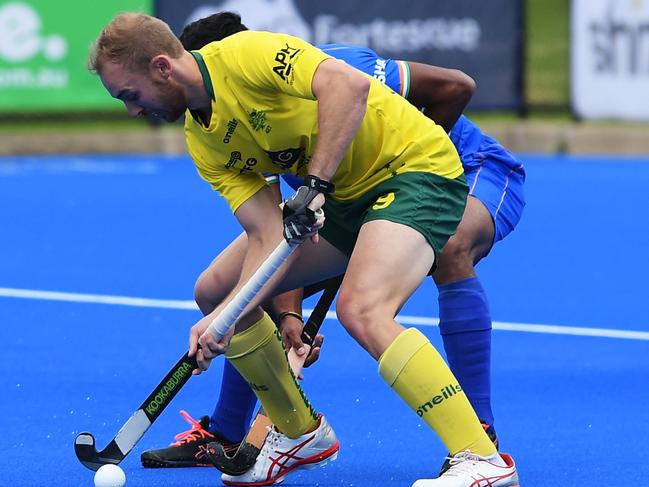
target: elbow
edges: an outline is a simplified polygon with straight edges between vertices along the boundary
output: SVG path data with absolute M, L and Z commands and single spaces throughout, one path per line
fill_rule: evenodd
M 312 83 L 312 90 L 315 97 L 319 102 L 333 102 L 344 105 L 348 110 L 363 106 L 363 111 L 367 101 L 371 84 L 370 78 L 366 75 L 347 65 L 337 60 L 329 59 L 324 61 L 316 71 Z
M 350 84 L 353 95 L 353 99 L 357 104 L 358 106 L 362 106 L 364 111 L 366 105 L 369 94 L 371 84 L 370 79 L 366 76 L 360 74 L 354 73 L 354 78 Z
M 455 98 L 465 101 L 465 104 L 469 102 L 475 92 L 476 88 L 476 83 L 470 76 L 463 72 L 459 70 L 454 70 L 454 81 L 453 88 Z

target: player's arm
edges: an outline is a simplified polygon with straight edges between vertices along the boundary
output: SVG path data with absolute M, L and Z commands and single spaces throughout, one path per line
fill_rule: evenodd
M 468 104 L 475 90 L 475 83 L 472 78 L 460 70 L 443 68 L 435 66 L 413 62 L 408 62 L 411 77 L 410 82 L 410 89 L 407 99 L 414 105 L 424 110 L 424 114 L 440 125 L 449 132 Z
M 311 160 L 307 168 L 308 173 L 303 184 L 285 204 L 283 208 L 284 224 L 284 236 L 290 241 L 297 237 L 310 236 L 316 244 L 318 240 L 317 232 L 324 225 L 324 216 L 321 209 L 325 201 L 324 195 L 335 192 L 334 185 L 330 182 L 359 128 L 365 113 L 370 84 L 369 79 L 356 70 L 336 60 L 326 59 L 318 65 L 313 76 L 311 88 L 317 102 L 318 137 Z
M 273 320 L 277 325 L 281 332 L 286 348 L 295 348 L 299 356 L 303 355 L 305 351 L 300 337 L 302 330 L 303 321 L 302 316 L 302 308 L 303 290 L 300 288 L 276 296 L 265 302 L 263 306 Z M 282 200 L 279 178 L 277 174 L 265 175 L 265 179 L 272 193 L 275 203 L 279 206 Z
M 270 311 L 270 315 L 278 326 L 285 345 L 287 349 L 294 348 L 299 356 L 304 355 L 305 351 L 300 336 L 303 328 L 302 307 L 303 290 L 300 288 L 275 296 L 272 300 Z
M 206 370 L 209 366 L 210 361 L 216 356 L 225 353 L 233 331 L 218 341 L 210 334 L 204 333 L 210 324 L 241 289 L 272 251 L 276 248 L 277 244 L 282 238 L 282 214 L 275 201 L 275 197 L 269 187 L 264 186 L 236 209 L 235 215 L 245 231 L 248 239 L 246 255 L 242 267 L 241 275 L 236 285 L 227 297 L 210 313 L 204 317 L 192 327 L 190 334 L 189 351 L 191 355 L 196 354 L 198 364 L 201 370 Z M 277 271 L 269 283 L 246 307 L 243 314 L 247 313 L 266 299 L 269 291 L 277 281 L 283 277 L 286 267 Z M 254 320 L 248 316 L 248 320 L 236 323 L 238 327 L 252 324 Z M 197 349 L 200 343 L 201 350 Z
M 328 58 L 319 65 L 313 77 L 312 84 L 313 93 L 318 102 L 318 140 L 311 160 L 308 167 L 308 172 L 326 181 L 330 181 L 359 128 L 365 112 L 370 86 L 370 80 L 358 71 L 341 62 Z
M 304 296 L 304 291 L 302 287 L 279 295 L 272 298 L 262 306 L 269 314 L 278 327 L 287 350 L 293 348 L 300 357 L 307 353 L 302 338 L 302 333 L 304 322 L 302 316 L 302 303 Z M 321 347 L 325 337 L 321 335 L 316 335 L 309 354 L 303 366 L 308 367 L 318 359 Z M 278 174 L 264 176 L 275 200 L 279 206 L 282 200 Z
M 279 92 L 292 96 L 317 101 L 318 139 L 307 170 L 311 177 L 305 178 L 305 183 L 287 203 L 284 208 L 285 238 L 290 241 L 310 236 L 317 242 L 317 232 L 324 223 L 324 218 L 317 212 L 325 202 L 323 193 L 332 192 L 332 186 L 327 184 L 332 178 L 357 131 L 364 116 L 370 83 L 367 77 L 351 67 L 331 58 L 315 47 L 300 39 L 288 35 L 263 32 L 249 32 L 237 51 L 237 62 L 245 57 L 246 62 L 242 69 L 232 74 L 234 80 L 249 89 L 262 91 L 272 95 Z

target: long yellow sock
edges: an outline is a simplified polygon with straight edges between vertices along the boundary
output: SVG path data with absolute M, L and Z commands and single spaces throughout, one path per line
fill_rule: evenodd
M 452 455 L 466 449 L 483 456 L 490 456 L 496 454 L 496 449 L 484 431 L 475 413 L 456 379 L 442 358 L 425 336 L 413 327 L 401 333 L 379 358 L 379 372 L 382 377 L 395 391 L 429 426 L 435 430 Z
M 233 336 L 225 356 L 246 380 L 261 402 L 269 418 L 280 431 L 290 437 L 295 438 L 315 428 L 317 424 L 317 415 L 298 384 L 288 362 L 283 344 L 275 325 L 265 312 L 260 320 L 245 331 Z

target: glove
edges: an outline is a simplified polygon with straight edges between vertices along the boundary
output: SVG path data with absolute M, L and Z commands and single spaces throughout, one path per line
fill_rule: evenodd
M 287 242 L 301 242 L 307 237 L 313 234 L 313 226 L 319 219 L 324 217 L 324 213 L 321 209 L 313 210 L 307 207 L 317 195 L 321 193 L 326 194 L 332 194 L 336 191 L 333 183 L 323 180 L 316 176 L 312 175 L 307 175 L 304 179 L 303 183 L 292 197 L 286 201 L 283 208 L 284 230 L 284 236 Z
M 322 213 L 321 209 L 317 210 L 319 213 L 307 207 L 315 197 L 319 194 L 318 190 L 304 186 L 300 186 L 292 197 L 286 201 L 283 207 L 283 213 L 284 237 L 289 243 L 303 240 L 313 232 L 313 226 Z

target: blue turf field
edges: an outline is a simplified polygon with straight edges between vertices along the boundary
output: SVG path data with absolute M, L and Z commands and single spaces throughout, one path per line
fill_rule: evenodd
M 98 157 L 0 158 L 0 364 L 1 486 L 92 486 L 92 474 L 78 463 L 71 444 L 79 431 L 92 430 L 102 448 L 184 351 L 189 326 L 200 316 L 191 306 L 194 279 L 215 254 L 239 232 L 225 205 L 197 175 L 189 159 L 154 156 L 132 157 Z M 493 369 L 496 423 L 503 449 L 514 454 L 523 486 L 645 486 L 649 465 L 644 459 L 649 431 L 649 302 L 645 280 L 647 275 L 649 159 L 526 157 L 528 206 L 519 229 L 497 247 L 478 268 L 491 300 L 495 320 Z M 436 473 L 445 451 L 435 436 L 382 384 L 374 365 L 331 319 L 323 328 L 328 340 L 320 363 L 308 372 L 304 387 L 317 407 L 325 412 L 343 443 L 339 460 L 325 468 L 289 476 L 285 484 L 347 487 L 410 486 L 413 480 Z M 221 486 L 216 469 L 144 470 L 138 463 L 142 449 L 167 445 L 186 426 L 176 411 L 183 407 L 196 417 L 212 411 L 222 364 L 217 360 L 208 374 L 192 379 L 123 464 L 130 486 Z M 434 286 L 426 282 L 403 311 L 406 316 L 437 317 Z M 113 296 L 159 300 L 100 304 Z M 435 326 L 421 326 L 437 345 L 441 344 Z M 602 337 L 587 336 L 605 328 Z M 574 326 L 573 335 L 559 334 Z

